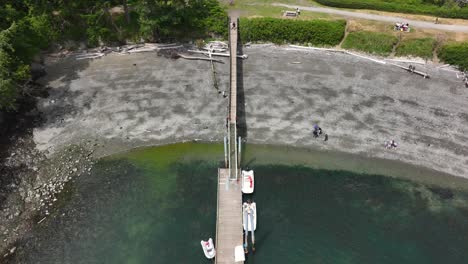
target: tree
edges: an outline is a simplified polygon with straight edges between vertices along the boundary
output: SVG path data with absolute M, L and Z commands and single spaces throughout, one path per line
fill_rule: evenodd
M 18 94 L 18 92 L 15 86 L 15 85 L 11 79 L 4 79 L 0 78 L 0 110 L 14 110 L 16 106 L 16 104 L 15 104 Z
M 93 46 L 102 43 L 122 43 L 130 39 L 134 40 L 142 38 L 152 41 L 161 41 L 177 39 L 181 40 L 206 37 L 210 34 L 227 35 L 227 29 L 226 25 L 227 17 L 226 13 L 217 0 L 109 0 L 105 1 L 87 0 L 70 1 L 66 0 L 1 0 L 0 8 L 0 109 L 12 109 L 17 97 L 24 93 L 22 86 L 30 79 L 30 65 L 34 57 L 40 50 L 48 47 L 52 41 L 75 40 L 86 41 Z

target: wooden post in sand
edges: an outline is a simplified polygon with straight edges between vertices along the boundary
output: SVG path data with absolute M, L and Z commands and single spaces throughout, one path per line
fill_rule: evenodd
M 227 169 L 228 165 L 228 157 L 227 142 L 227 138 L 225 135 L 224 140 L 224 154 L 225 166 Z

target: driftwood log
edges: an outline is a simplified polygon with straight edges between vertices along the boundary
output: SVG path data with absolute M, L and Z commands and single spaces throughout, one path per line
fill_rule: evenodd
M 216 62 L 221 63 L 225 63 L 221 60 L 211 58 L 197 57 L 187 56 L 180 54 L 178 54 L 179 57 L 184 59 L 191 60 L 202 60 Z

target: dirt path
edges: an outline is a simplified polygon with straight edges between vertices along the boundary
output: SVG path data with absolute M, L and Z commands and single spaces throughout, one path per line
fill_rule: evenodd
M 403 21 L 410 24 L 410 26 L 421 28 L 432 29 L 447 31 L 457 32 L 468 33 L 468 26 L 464 25 L 455 25 L 435 24 L 431 22 L 427 22 L 423 21 L 408 19 L 403 17 L 395 16 L 389 16 L 379 15 L 357 12 L 348 11 L 330 8 L 320 7 L 308 7 L 304 6 L 290 5 L 278 3 L 274 3 L 271 5 L 285 7 L 293 9 L 299 8 L 299 9 L 308 11 L 324 13 L 339 15 L 347 17 L 351 17 L 385 22 L 394 23 L 399 21 Z

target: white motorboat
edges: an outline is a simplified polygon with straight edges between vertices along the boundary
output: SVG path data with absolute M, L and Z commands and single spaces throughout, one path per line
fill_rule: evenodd
M 243 227 L 245 231 L 250 232 L 255 231 L 256 229 L 257 220 L 256 203 L 254 202 L 249 203 L 244 201 L 243 206 Z
M 250 194 L 253 193 L 254 189 L 254 172 L 253 170 L 245 171 L 243 169 L 241 174 L 242 176 L 242 192 L 246 194 Z
M 203 249 L 204 253 L 205 254 L 206 258 L 210 259 L 214 258 L 216 254 L 216 250 L 215 250 L 212 238 L 208 238 L 210 239 L 207 241 L 201 241 L 201 245 Z

